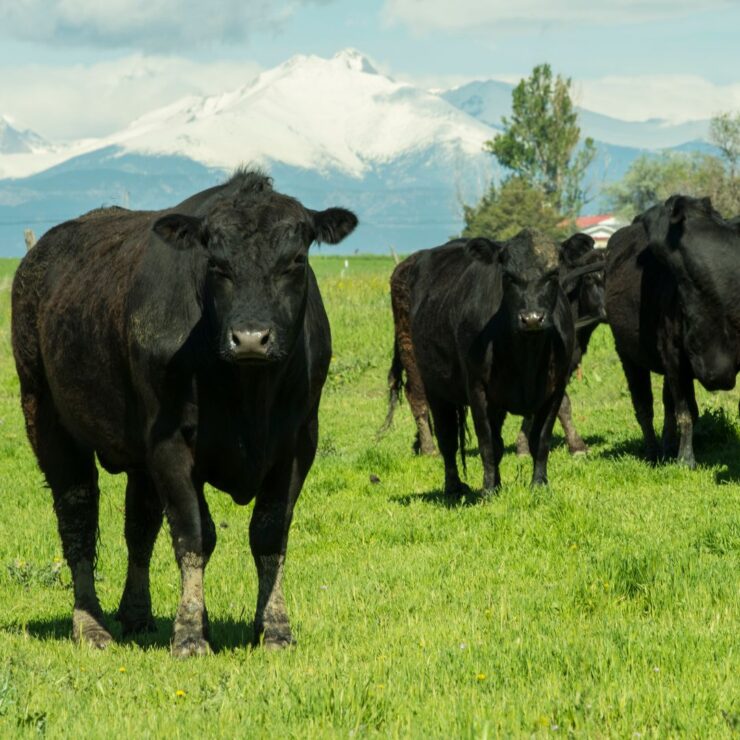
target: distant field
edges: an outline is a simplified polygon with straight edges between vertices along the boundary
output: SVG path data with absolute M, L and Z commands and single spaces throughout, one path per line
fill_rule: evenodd
M 180 585 L 168 535 L 157 541 L 151 576 L 158 633 L 96 653 L 71 643 L 71 594 L 51 503 L 25 437 L 9 338 L 9 285 L 17 261 L 0 260 L 0 690 L 0 737 L 46 735 L 50 737 L 500 737 L 561 734 L 582 737 L 736 737 L 740 729 L 740 432 L 737 393 L 697 393 L 702 413 L 696 443 L 698 469 L 692 472 L 672 464 L 652 468 L 640 459 L 640 436 L 608 328 L 598 328 L 584 364 L 583 380 L 571 385 L 575 421 L 592 450 L 587 459 L 571 460 L 556 428 L 547 490 L 530 491 L 531 461 L 518 459 L 511 450 L 519 419 L 507 420 L 501 494 L 472 505 L 453 505 L 443 497 L 441 461 L 412 456 L 413 424 L 405 404 L 398 410 L 392 431 L 378 443 L 376 433 L 384 418 L 392 329 L 387 283 L 393 262 L 385 257 L 312 257 L 332 324 L 335 356 L 322 404 L 320 451 L 296 510 L 286 568 L 285 593 L 298 647 L 278 654 L 249 648 L 257 580 L 248 545 L 249 513 L 215 490 L 208 497 L 220 540 L 205 577 L 215 656 L 181 662 L 171 659 L 168 644 Z M 123 477 L 102 475 L 98 590 L 107 616 L 115 612 L 124 582 Z M 467 481 L 478 488 L 483 476 L 472 439 Z

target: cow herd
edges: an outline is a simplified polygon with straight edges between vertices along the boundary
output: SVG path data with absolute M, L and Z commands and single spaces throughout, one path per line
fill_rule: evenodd
M 316 212 L 273 189 L 271 181 L 259 172 L 239 171 L 228 181 L 159 213 L 102 208 L 51 229 L 21 261 L 12 288 L 12 340 L 28 437 L 52 494 L 64 555 L 73 576 L 73 636 L 99 648 L 112 641 L 94 588 L 99 499 L 96 458 L 108 472 L 126 472 L 125 520 L 128 572 L 117 615 L 124 634 L 154 629 L 148 571 L 155 541 L 166 515 L 181 576 L 181 595 L 173 629 L 172 653 L 180 657 L 210 653 L 203 583 L 205 569 L 217 540 L 204 492 L 206 482 L 226 492 L 239 504 L 255 501 L 248 534 L 258 576 L 255 639 L 271 649 L 293 642 L 282 589 L 282 574 L 293 509 L 317 450 L 319 401 L 331 358 L 330 327 L 307 253 L 312 242 L 338 243 L 357 227 L 355 214 L 339 207 Z M 644 213 L 613 236 L 604 258 L 588 236 L 577 234 L 560 244 L 532 229 L 505 241 L 484 237 L 461 239 L 411 255 L 397 266 L 390 281 L 395 332 L 388 423 L 403 386 L 416 422 L 418 452 L 432 452 L 435 436 L 444 462 L 444 492 L 456 497 L 466 492 L 457 467 L 458 450 L 465 466 L 466 411 L 470 410 L 483 465 L 483 489 L 494 490 L 501 484 L 502 424 L 508 412 L 524 417 L 517 449 L 533 456 L 533 484 L 547 484 L 547 460 L 554 419 L 560 418 L 571 453 L 587 451 L 572 421 L 566 387 L 598 322 L 610 323 L 651 461 L 668 454 L 693 467 L 692 427 L 697 415 L 693 379 L 712 389 L 733 388 L 740 358 L 740 223 L 722 219 L 708 201 L 676 196 Z M 665 423 L 660 448 L 653 429 L 650 371 L 664 374 Z

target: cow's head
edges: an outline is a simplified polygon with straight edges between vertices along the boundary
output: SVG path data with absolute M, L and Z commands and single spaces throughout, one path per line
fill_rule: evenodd
M 605 274 L 602 251 L 595 249 L 594 239 L 587 234 L 576 233 L 563 242 L 560 247 L 560 271 L 562 284 L 570 302 L 574 309 L 578 318 L 593 317 L 603 321 L 606 317 L 605 300 Z
M 676 281 L 682 314 L 683 342 L 695 376 L 709 389 L 729 389 L 735 386 L 737 335 L 727 319 L 735 310 L 736 281 L 740 275 L 740 239 L 737 232 L 713 209 L 709 198 L 700 199 L 676 195 L 669 198 L 663 205 L 649 209 L 641 219 L 649 241 L 649 248 L 660 262 L 668 268 Z
M 296 200 L 273 191 L 269 178 L 253 173 L 241 173 L 204 207 L 205 215 L 201 217 L 172 214 L 159 219 L 152 227 L 157 236 L 176 248 L 195 248 L 202 251 L 206 267 L 202 299 L 222 358 L 231 362 L 251 364 L 283 360 L 291 350 L 303 325 L 309 281 L 308 252 L 312 242 L 337 243 L 353 231 L 357 224 L 356 215 L 339 207 L 317 212 L 306 209 Z
M 484 239 L 472 239 L 466 246 L 466 252 L 475 259 L 485 262 L 496 262 L 500 265 L 503 291 L 501 309 L 510 322 L 510 327 L 517 332 L 538 332 L 552 327 L 558 297 L 560 293 L 559 277 L 558 247 L 555 242 L 533 231 L 525 230 L 506 242 L 499 243 Z

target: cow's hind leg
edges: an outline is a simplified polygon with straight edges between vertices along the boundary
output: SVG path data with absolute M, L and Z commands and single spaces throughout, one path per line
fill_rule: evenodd
M 622 356 L 621 360 L 630 392 L 635 414 L 642 431 L 645 446 L 646 456 L 650 462 L 656 462 L 658 455 L 658 445 L 653 424 L 654 413 L 653 408 L 653 397 L 649 370 L 635 364 Z
M 258 575 L 258 596 L 254 624 L 254 643 L 259 644 L 261 640 L 266 649 L 277 649 L 289 646 L 295 642 L 291 629 L 282 588 L 283 571 L 289 531 L 294 507 L 314 458 L 318 440 L 318 418 L 313 418 L 306 427 L 298 433 L 297 445 L 293 459 L 277 464 L 265 481 L 262 490 L 257 496 L 250 525 L 250 545 Z
M 470 492 L 470 488 L 460 480 L 456 460 L 459 436 L 459 420 L 458 411 L 455 405 L 435 397 L 430 396 L 428 400 L 432 413 L 435 431 L 444 463 L 445 477 L 444 489 L 445 494 L 460 497 Z
M 154 632 L 156 627 L 152 613 L 149 574 L 150 564 L 153 548 L 163 520 L 163 507 L 158 495 L 147 475 L 139 472 L 133 472 L 128 475 L 126 494 L 125 523 L 125 535 L 128 551 L 128 571 L 124 590 L 116 617 L 121 622 L 123 635 L 139 632 Z
M 578 433 L 572 418 L 572 410 L 569 397 L 566 391 L 563 397 L 563 400 L 558 411 L 557 417 L 561 424 L 564 431 L 569 451 L 573 455 L 582 455 L 588 453 L 588 447 Z
M 73 624 L 73 636 L 76 641 L 85 642 L 95 647 L 104 648 L 113 640 L 104 625 L 103 614 L 95 591 L 94 574 L 98 528 L 99 500 L 98 475 L 92 450 L 83 450 L 60 423 L 56 410 L 46 397 L 24 392 L 22 402 L 30 437 L 41 469 L 52 492 L 64 556 L 72 574 L 74 597 Z
M 528 437 L 531 429 L 532 419 L 531 417 L 523 417 L 519 432 L 516 441 L 516 454 L 521 457 L 528 456 L 530 453 Z

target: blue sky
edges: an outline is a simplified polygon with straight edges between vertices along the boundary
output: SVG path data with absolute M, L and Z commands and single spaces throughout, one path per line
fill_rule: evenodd
M 497 78 L 513 81 L 528 73 L 535 64 L 548 60 L 555 70 L 573 78 L 579 103 L 601 112 L 633 120 L 661 116 L 674 121 L 705 117 L 724 109 L 740 110 L 740 3 L 735 0 L 518 0 L 264 0 L 107 0 L 106 4 L 95 0 L 0 0 L 0 111 L 21 127 L 31 128 L 54 140 L 108 134 L 144 112 L 189 93 L 201 95 L 229 90 L 298 53 L 330 56 L 344 47 L 353 47 L 367 54 L 385 74 L 428 87 L 447 87 L 474 79 Z

